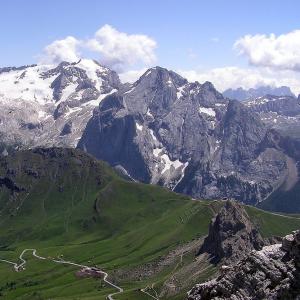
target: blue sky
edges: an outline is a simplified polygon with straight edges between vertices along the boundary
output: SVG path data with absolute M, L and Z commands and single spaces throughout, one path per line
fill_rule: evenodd
M 233 50 L 233 44 L 239 39 L 246 35 L 269 34 L 273 33 L 277 36 L 291 32 L 299 28 L 299 21 L 300 1 L 253 0 L 249 1 L 223 0 L 198 1 L 194 0 L 177 1 L 165 0 L 140 1 L 132 0 L 125 1 L 67 0 L 3 0 L 1 4 L 1 16 L 0 20 L 1 32 L 0 67 L 36 63 L 45 46 L 56 40 L 63 39 L 67 36 L 73 36 L 79 39 L 90 39 L 100 27 L 107 23 L 119 31 L 128 34 L 144 34 L 156 41 L 157 45 L 155 50 L 156 60 L 154 64 L 177 70 L 207 70 L 232 66 L 243 68 L 249 68 L 249 57 L 237 55 L 237 51 Z M 97 52 L 91 55 L 97 59 Z

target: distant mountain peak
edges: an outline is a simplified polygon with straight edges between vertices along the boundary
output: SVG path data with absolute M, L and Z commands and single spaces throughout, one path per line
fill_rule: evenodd
M 295 97 L 290 88 L 286 86 L 277 87 L 267 86 L 259 86 L 261 87 L 245 89 L 241 87 L 240 87 L 236 89 L 228 89 L 223 92 L 223 95 L 228 98 L 233 99 L 239 100 L 241 101 L 254 99 L 260 97 L 262 97 L 266 95 L 283 96 L 288 96 Z
M 117 73 L 91 59 L 82 59 L 75 62 L 62 62 L 57 65 L 33 65 L 0 69 L 0 103 L 1 107 L 0 118 L 4 125 L 0 129 L 4 141 L 10 144 L 22 143 L 23 147 L 34 146 L 76 146 L 82 132 L 95 107 L 97 107 L 104 97 L 118 89 L 122 86 Z

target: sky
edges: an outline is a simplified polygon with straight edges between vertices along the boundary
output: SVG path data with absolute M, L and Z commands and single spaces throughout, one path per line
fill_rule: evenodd
M 2 0 L 0 24 L 1 32 L 0 67 L 50 63 L 56 64 L 63 60 L 73 61 L 79 58 L 92 58 L 109 67 L 116 70 L 124 81 L 134 81 L 143 71 L 152 66 L 159 65 L 178 72 L 192 81 L 212 81 L 220 91 L 230 87 L 235 88 L 239 86 L 246 88 L 269 84 L 274 86 L 289 85 L 295 93 L 300 93 L 300 23 L 299 19 L 300 1 L 294 0 L 250 0 L 212 0 L 208 1 L 192 0 L 179 1 L 163 0 L 140 1 L 132 0 L 99 1 L 93 0 L 25 0 Z

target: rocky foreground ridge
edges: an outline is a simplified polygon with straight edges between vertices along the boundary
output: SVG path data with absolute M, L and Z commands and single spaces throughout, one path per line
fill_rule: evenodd
M 243 258 L 252 250 L 260 250 L 268 241 L 264 240 L 258 230 L 252 222 L 242 205 L 235 201 L 228 200 L 224 206 L 212 221 L 209 229 L 209 233 L 199 251 L 198 254 L 206 253 L 210 254 L 212 262 L 217 263 L 221 261 L 231 262 L 235 262 Z
M 199 253 L 208 252 L 216 262 L 221 262 L 222 264 L 220 272 L 217 278 L 201 284 L 196 285 L 188 294 L 188 300 L 232 299 L 238 300 L 257 299 L 300 299 L 300 230 L 295 231 L 291 234 L 284 237 L 281 243 L 266 245 L 271 242 L 263 239 L 249 220 L 245 211 L 239 204 L 228 201 L 224 207 L 213 221 L 210 227 L 209 234 L 199 252 Z

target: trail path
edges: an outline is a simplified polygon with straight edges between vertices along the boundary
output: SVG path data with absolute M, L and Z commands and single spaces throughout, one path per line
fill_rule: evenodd
M 141 292 L 156 300 L 159 300 L 158 296 L 156 292 L 152 287 L 151 289 L 148 285 L 147 287 L 140 290 Z M 146 291 L 149 289 L 152 290 L 155 292 L 156 296 L 153 295 Z
M 42 260 L 46 260 L 47 258 L 37 255 L 37 250 L 35 249 L 24 249 L 20 255 L 19 258 L 21 262 L 20 264 L 8 260 L 0 259 L 0 263 L 1 262 L 7 263 L 13 265 L 14 268 L 16 272 L 19 272 L 25 269 L 25 266 L 27 262 L 23 257 L 24 256 L 26 252 L 32 252 L 32 255 L 36 258 Z M 104 275 L 103 280 L 109 285 L 118 290 L 117 292 L 109 294 L 107 297 L 108 300 L 114 300 L 113 296 L 124 292 L 124 290 L 107 279 L 108 277 L 108 273 L 96 268 L 96 271 Z M 81 268 L 87 269 L 91 269 L 91 267 L 84 265 L 76 263 L 70 261 L 66 261 L 62 259 L 52 259 L 52 261 L 59 264 L 63 264 L 75 266 Z

